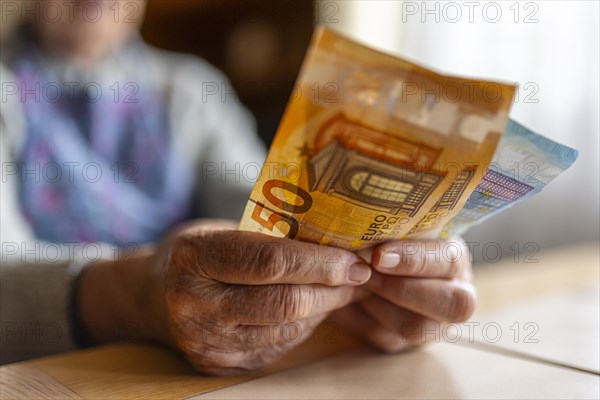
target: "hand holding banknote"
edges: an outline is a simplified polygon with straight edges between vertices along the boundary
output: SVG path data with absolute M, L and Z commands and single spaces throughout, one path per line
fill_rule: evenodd
M 365 295 L 365 290 L 355 288 L 368 280 L 372 272 L 359 256 L 349 251 L 265 236 L 256 233 L 193 226 L 179 236 L 171 246 L 170 256 L 165 265 L 165 289 L 163 294 L 169 315 L 171 338 L 199 372 L 223 375 L 244 373 L 264 366 L 308 338 L 318 324 L 326 318 L 330 312 L 345 306 Z
M 117 262 L 105 261 L 92 264 L 83 276 L 80 285 L 82 315 L 90 337 L 97 342 L 113 341 L 111 326 L 134 326 L 122 340 L 150 340 L 162 343 L 180 351 L 199 372 L 220 375 L 240 374 L 265 366 L 281 355 L 310 337 L 317 325 L 332 312 L 366 296 L 367 292 L 362 286 L 370 277 L 371 271 L 362 258 L 350 251 L 235 230 L 233 223 L 225 221 L 197 221 L 175 231 L 156 247 L 147 249 L 143 255 Z M 104 298 L 103 307 L 98 307 L 97 298 Z
M 463 321 L 473 313 L 475 297 L 468 251 L 460 239 L 440 241 L 450 237 L 455 238 L 471 226 L 534 195 L 575 161 L 577 151 L 551 141 L 508 119 L 515 87 L 503 83 L 445 76 L 402 59 L 383 54 L 326 29 L 319 29 L 316 33 L 297 81 L 297 91 L 290 101 L 241 221 L 240 229 L 357 251 L 375 270 L 366 286 L 371 296 L 335 313 L 335 317 L 381 349 L 396 350 L 423 342 L 422 332 L 430 323 Z
M 463 240 L 458 237 L 443 241 L 399 241 L 386 243 L 364 253 L 365 258 L 372 259 L 374 271 L 370 279 L 364 287 L 372 292 L 370 296 L 340 310 L 332 314 L 335 321 L 348 328 L 379 349 L 388 352 L 394 352 L 421 345 L 434 338 L 431 332 L 439 331 L 439 324 L 447 322 L 464 322 L 471 316 L 475 308 L 476 297 L 469 251 Z
M 330 315 L 383 351 L 396 351 L 424 343 L 432 324 L 464 321 L 473 314 L 476 298 L 468 249 L 457 233 L 495 213 L 532 195 L 574 162 L 576 152 L 534 134 L 513 122 L 507 124 L 514 87 L 502 83 L 445 76 L 401 59 L 382 54 L 328 31 L 318 30 L 296 85 L 301 94 L 291 100 L 246 208 L 238 231 L 194 227 L 174 241 L 165 265 L 164 296 L 168 312 L 170 337 L 199 371 L 223 374 L 242 372 L 263 366 L 307 337 L 314 326 Z M 290 322 L 298 323 L 302 333 L 300 340 L 291 341 L 280 335 L 268 335 L 268 329 Z M 535 163 L 537 175 L 509 174 L 514 163 Z M 251 329 L 261 333 L 255 342 L 235 340 Z
M 233 223 L 225 221 L 195 221 L 173 232 L 162 243 L 128 259 L 97 262 L 87 268 L 80 281 L 80 299 L 81 315 L 89 336 L 95 342 L 122 340 L 149 340 L 167 345 L 181 352 L 199 372 L 218 375 L 240 374 L 265 366 L 310 337 L 316 327 L 333 313 L 335 321 L 349 326 L 384 351 L 395 351 L 419 343 L 420 331 L 426 321 L 456 321 L 466 319 L 472 311 L 474 298 L 467 252 L 459 258 L 444 250 L 432 253 L 435 242 L 415 247 L 407 246 L 408 242 L 392 242 L 379 247 L 373 251 L 374 271 L 356 254 L 347 250 L 235 230 Z M 122 332 L 120 338 L 113 337 L 117 327 L 134 327 Z M 414 324 L 415 330 L 401 331 L 407 324 Z M 392 255 L 392 264 L 387 263 L 385 254 Z M 438 257 L 449 257 L 440 265 Z M 102 307 L 98 306 L 97 298 L 103 298 Z
M 166 295 L 172 335 L 177 345 L 199 371 L 214 374 L 242 373 L 264 366 L 310 337 L 316 326 L 334 312 L 334 321 L 350 328 L 381 350 L 391 352 L 423 343 L 423 330 L 431 323 L 465 321 L 472 314 L 475 304 L 475 292 L 467 247 L 460 240 L 440 242 L 391 242 L 377 247 L 372 253 L 374 272 L 363 263 L 363 259 L 349 251 L 250 233 L 196 225 L 183 232 L 172 246 L 171 255 L 166 265 Z M 286 325 L 299 333 L 299 337 L 286 337 Z M 192 297 L 202 287 L 202 297 Z
M 537 135 L 512 121 L 506 125 L 514 88 L 504 84 L 443 76 L 409 62 L 379 53 L 331 32 L 319 30 L 308 52 L 297 86 L 303 94 L 290 103 L 237 230 L 229 223 L 199 222 L 171 234 L 162 244 L 131 260 L 99 262 L 87 268 L 81 279 L 80 311 L 92 339 L 98 342 L 112 340 L 100 327 L 133 325 L 141 327 L 132 337 L 158 341 L 180 350 L 198 371 L 214 374 L 235 374 L 262 367 L 307 338 L 318 324 L 330 315 L 384 351 L 395 351 L 425 342 L 423 333 L 432 323 L 464 321 L 472 314 L 476 300 L 468 249 L 458 237 L 466 228 L 536 193 L 573 163 L 578 152 Z M 290 341 L 281 328 L 292 322 L 299 328 L 300 336 Z M 97 298 L 104 298 L 103 307 L 98 307 Z

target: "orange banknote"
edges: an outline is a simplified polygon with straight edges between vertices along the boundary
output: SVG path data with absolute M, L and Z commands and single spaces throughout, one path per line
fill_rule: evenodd
M 265 163 L 248 202 L 239 229 L 356 250 L 373 246 L 378 242 L 409 237 L 438 237 L 442 228 L 462 207 L 486 172 L 506 123 L 515 88 L 503 83 L 446 76 L 403 59 L 382 53 L 323 28 L 319 28 L 314 35 L 295 87 Z

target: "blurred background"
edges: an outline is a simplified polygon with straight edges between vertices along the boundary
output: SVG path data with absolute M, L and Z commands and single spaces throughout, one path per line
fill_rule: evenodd
M 166 49 L 195 54 L 206 59 L 226 73 L 238 91 L 241 100 L 256 117 L 260 135 L 267 145 L 272 139 L 292 88 L 315 24 L 321 23 L 379 49 L 408 58 L 442 72 L 514 82 L 520 86 L 519 96 L 512 108 L 511 117 L 529 128 L 554 140 L 578 149 L 581 154 L 575 165 L 533 199 L 515 207 L 471 230 L 465 239 L 479 244 L 474 246 L 475 260 L 486 259 L 481 250 L 485 243 L 497 243 L 505 256 L 513 256 L 516 246 L 525 251 L 530 243 L 540 247 L 556 246 L 575 242 L 599 240 L 599 36 L 599 5 L 598 1 L 428 2 L 359 0 L 329 1 L 294 0 L 266 1 L 228 0 L 149 0 L 141 35 L 151 44 Z M 14 18 L 2 16 L 2 41 L 8 39 L 15 24 Z

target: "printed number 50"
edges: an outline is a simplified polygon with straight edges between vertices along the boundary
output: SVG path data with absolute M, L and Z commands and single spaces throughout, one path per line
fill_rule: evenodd
M 312 207 L 312 198 L 308 192 L 299 187 L 287 182 L 279 180 L 269 180 L 263 186 L 262 191 L 264 196 L 270 203 L 274 207 L 282 211 L 286 211 L 293 214 L 304 214 Z M 257 202 L 253 211 L 251 217 L 262 226 L 272 231 L 277 223 L 282 221 L 289 225 L 289 230 L 286 236 L 293 239 L 297 234 L 299 229 L 299 225 L 297 220 L 291 216 L 272 209 L 259 202 Z M 295 194 L 298 198 L 302 200 L 301 204 L 291 203 L 278 197 L 273 193 L 273 189 L 279 189 L 280 193 L 284 191 Z M 263 210 L 267 210 L 272 213 L 265 220 L 262 216 Z

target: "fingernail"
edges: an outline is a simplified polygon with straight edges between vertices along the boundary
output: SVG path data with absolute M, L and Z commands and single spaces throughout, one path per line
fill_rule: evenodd
M 358 283 L 364 283 L 370 278 L 371 272 L 370 268 L 365 264 L 358 263 L 350 266 L 349 270 L 348 279 L 353 282 Z
M 377 267 L 383 269 L 388 269 L 393 268 L 398 266 L 400 261 L 400 255 L 396 253 L 389 253 L 385 252 L 380 255 Z

